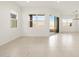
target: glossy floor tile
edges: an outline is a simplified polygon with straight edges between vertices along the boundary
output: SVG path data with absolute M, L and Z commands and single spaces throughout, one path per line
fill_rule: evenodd
M 70 33 L 72 34 L 68 33 L 63 33 L 59 34 L 52 35 L 49 37 L 22 37 L 12 41 L 4 45 L 0 46 L 0 56 L 3 57 L 77 57 L 78 56 L 79 58 L 79 33 Z

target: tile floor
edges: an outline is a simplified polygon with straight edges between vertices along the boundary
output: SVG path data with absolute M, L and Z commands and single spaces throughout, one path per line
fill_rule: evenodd
M 64 33 L 60 33 L 62 34 L 56 34 L 49 37 L 22 37 L 12 41 L 8 43 L 1 46 L 0 47 L 0 56 L 3 57 L 77 57 L 78 56 L 79 58 L 79 33 L 74 33 L 70 34 Z

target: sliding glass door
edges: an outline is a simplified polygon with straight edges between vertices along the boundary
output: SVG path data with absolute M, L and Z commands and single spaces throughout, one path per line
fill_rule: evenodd
M 50 32 L 57 32 L 58 34 L 59 30 L 59 17 L 54 16 L 50 16 L 50 22 L 49 29 L 50 27 Z
M 50 16 L 50 32 L 54 32 L 55 31 L 55 27 L 54 23 L 55 19 L 54 21 L 54 16 Z

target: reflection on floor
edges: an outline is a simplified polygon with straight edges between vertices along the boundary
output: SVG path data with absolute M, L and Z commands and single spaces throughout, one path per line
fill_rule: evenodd
M 0 46 L 0 56 L 5 56 L 3 57 L 7 56 L 14 57 L 20 57 L 18 56 L 23 57 L 34 57 L 32 56 L 37 57 L 41 57 L 39 56 L 44 57 L 49 57 L 58 56 L 56 57 L 60 56 L 62 57 L 66 56 L 64 57 L 69 56 L 75 57 L 73 56 L 79 56 L 79 33 L 69 34 L 65 33 L 67 34 L 56 34 L 49 37 L 25 37 L 19 38 L 2 46 Z

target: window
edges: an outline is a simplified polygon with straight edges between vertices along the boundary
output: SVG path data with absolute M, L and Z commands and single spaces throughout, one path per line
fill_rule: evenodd
M 50 16 L 50 23 L 49 28 L 50 26 L 50 32 L 55 32 L 56 30 L 57 25 L 55 24 L 57 24 L 56 17 L 54 16 Z
M 50 16 L 50 30 L 54 29 L 54 16 Z
M 50 18 L 50 23 L 49 28 L 50 26 L 50 32 L 54 32 L 58 33 L 59 31 L 59 17 L 55 16 L 49 16 Z
M 11 28 L 17 28 L 17 15 L 13 13 L 10 14 L 11 20 Z
M 40 29 L 44 27 L 45 23 L 45 16 L 41 14 L 32 14 L 30 18 L 32 18 L 30 20 L 30 24 L 31 26 L 31 23 L 33 28 L 37 28 Z

